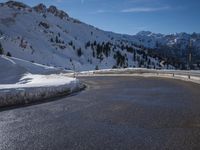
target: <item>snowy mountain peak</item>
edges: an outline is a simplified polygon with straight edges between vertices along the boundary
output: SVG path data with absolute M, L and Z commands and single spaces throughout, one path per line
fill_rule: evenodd
M 162 34 L 158 33 L 154 33 L 150 31 L 141 31 L 137 33 L 136 36 L 149 37 L 158 37 L 159 38 L 165 36 Z
M 141 31 L 139 32 L 135 35 L 142 36 L 151 36 L 152 34 L 152 32 L 148 31 Z
M 70 17 L 69 16 L 67 13 L 61 10 L 58 10 L 57 7 L 53 6 L 51 6 L 46 10 L 49 12 L 55 15 L 56 16 L 60 17 L 61 19 L 66 18 Z
M 32 8 L 37 12 L 40 13 L 46 13 L 47 12 L 53 14 L 53 15 L 58 17 L 62 19 L 64 18 L 68 18 L 69 16 L 67 13 L 61 10 L 57 9 L 57 7 L 55 6 L 50 5 L 48 9 L 44 4 L 40 3 L 40 4 Z
M 11 8 L 15 8 L 20 9 L 31 8 L 29 6 L 21 2 L 15 1 L 11 1 L 13 0 L 6 2 L 4 4 Z
M 47 7 L 42 3 L 38 4 L 37 6 L 33 7 L 34 10 L 39 13 L 45 13 L 47 11 Z

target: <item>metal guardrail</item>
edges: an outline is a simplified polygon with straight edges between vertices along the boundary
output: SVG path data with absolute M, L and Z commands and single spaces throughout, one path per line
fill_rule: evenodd
M 142 75 L 140 76 L 146 75 L 153 76 L 164 77 L 178 79 L 189 81 L 193 82 L 198 83 L 200 84 L 200 71 L 196 71 L 180 70 L 156 70 L 152 69 L 134 68 L 127 68 L 125 69 L 110 69 L 100 70 L 90 71 L 80 72 L 76 73 L 76 76 L 89 76 L 108 75 Z
M 114 70 L 116 69 L 110 69 L 112 70 L 107 70 L 93 71 L 94 74 L 139 74 L 150 73 L 167 74 L 178 75 L 193 76 L 200 77 L 200 71 L 190 71 L 174 70 L 161 70 L 145 69 L 118 69 Z

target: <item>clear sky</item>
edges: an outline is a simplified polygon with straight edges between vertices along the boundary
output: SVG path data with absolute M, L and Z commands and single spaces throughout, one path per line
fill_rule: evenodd
M 70 16 L 78 19 L 84 22 L 95 26 L 99 28 L 107 31 L 111 31 L 119 33 L 134 34 L 142 30 L 147 30 L 158 33 L 164 33 L 164 34 L 180 32 L 186 32 L 190 33 L 195 32 L 200 32 L 200 0 L 42 0 L 17 0 L 33 6 L 39 3 L 43 3 L 47 5 L 54 5 L 63 10 L 67 12 Z M 5 0 L 0 0 L 1 2 Z

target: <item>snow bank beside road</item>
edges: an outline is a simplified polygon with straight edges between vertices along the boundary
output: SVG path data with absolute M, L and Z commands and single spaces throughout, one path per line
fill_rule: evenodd
M 5 89 L 22 88 L 38 87 L 42 87 L 59 86 L 77 82 L 79 81 L 74 78 L 70 78 L 63 74 L 54 74 L 48 75 L 32 74 L 28 73 L 23 76 L 18 83 L 14 84 L 0 84 L 0 90 Z
M 20 104 L 28 103 L 54 97 L 57 96 L 71 93 L 79 90 L 83 87 L 77 79 L 68 77 L 63 73 L 70 71 L 63 70 L 53 67 L 29 62 L 29 61 L 11 57 L 7 57 L 3 55 L 0 55 L 0 107 L 13 105 Z
M 1 84 L 0 87 L 0 107 L 15 105 L 20 104 L 24 104 L 37 101 L 62 95 L 66 95 L 76 91 L 78 91 L 84 87 L 84 86 L 80 84 L 79 80 L 78 80 L 74 78 L 67 77 L 66 75 L 62 74 L 44 75 L 40 75 L 26 74 L 18 83 L 14 84 Z

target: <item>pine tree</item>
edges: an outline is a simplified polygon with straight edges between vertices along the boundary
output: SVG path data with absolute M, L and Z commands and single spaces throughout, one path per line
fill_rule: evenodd
M 69 43 L 70 46 L 73 46 L 73 42 L 71 40 Z
M 90 41 L 88 41 L 85 45 L 86 50 L 89 46 L 90 48 Z
M 116 61 L 117 66 L 121 66 L 121 67 L 125 65 L 125 58 L 126 60 L 125 56 L 124 56 L 119 52 L 121 51 L 117 51 L 115 55 L 114 54 L 114 58 Z
M 3 48 L 0 42 L 0 54 L 1 56 L 4 52 Z
M 99 70 L 98 64 L 97 66 L 96 64 L 95 70 Z
M 80 47 L 77 51 L 77 54 L 80 58 L 82 55 L 82 51 Z
M 9 52 L 7 52 L 6 56 L 11 57 L 11 53 Z
M 54 41 L 52 37 L 50 40 L 53 44 Z
M 133 61 L 136 61 L 136 51 L 134 49 L 133 54 Z
M 56 35 L 56 43 L 59 43 L 58 37 Z
M 96 51 L 92 50 L 93 57 L 95 57 L 95 52 Z

